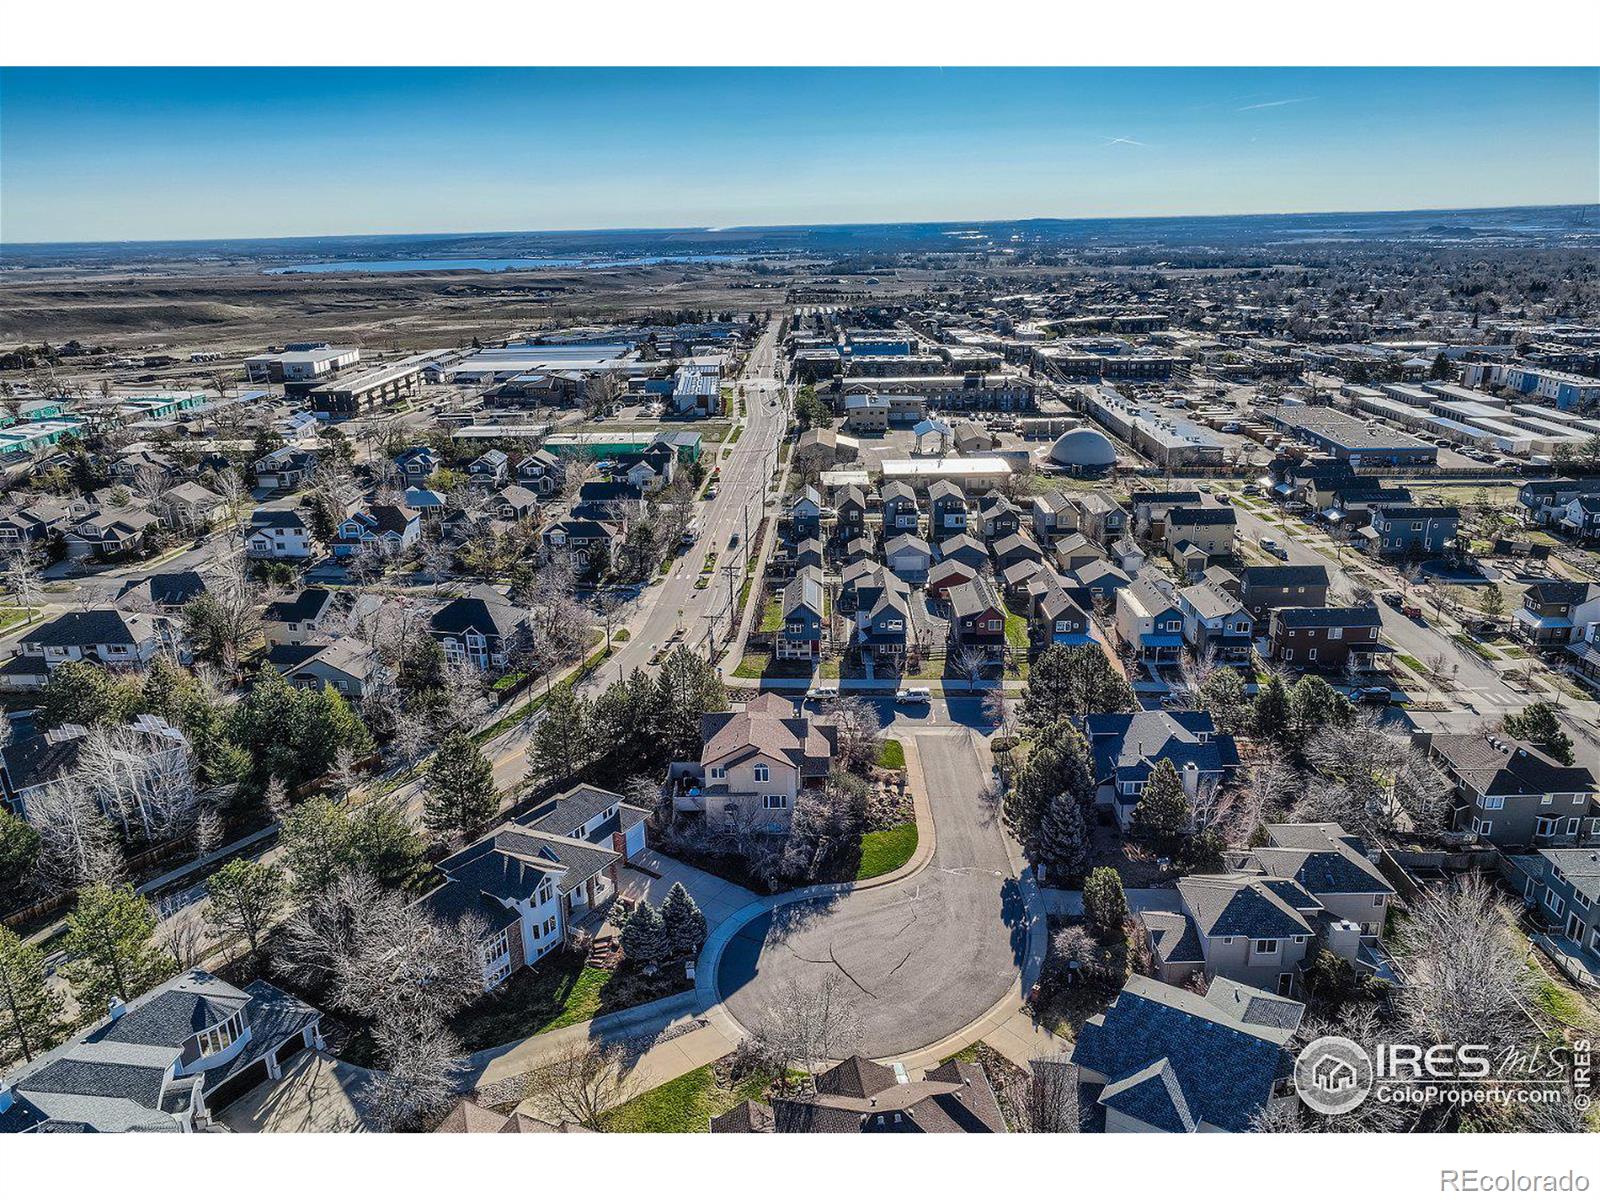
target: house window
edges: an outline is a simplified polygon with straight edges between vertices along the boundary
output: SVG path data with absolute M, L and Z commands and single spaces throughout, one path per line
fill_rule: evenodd
M 1123 793 L 1126 795 L 1132 795 L 1136 796 L 1142 794 L 1144 787 L 1144 781 L 1128 781 L 1123 784 Z
M 770 781 L 770 768 L 765 765 L 758 765 L 753 768 L 753 780 L 758 783 Z
M 1493 823 L 1474 816 L 1473 823 L 1473 832 L 1478 835 L 1487 837 L 1492 833 Z
M 788 808 L 788 801 L 787 797 L 781 794 L 768 794 L 762 796 L 763 808 L 771 810 L 779 810 Z
M 540 885 L 536 893 L 535 902 L 537 906 L 542 906 L 549 903 L 552 898 L 554 893 L 553 886 L 548 880 L 544 880 Z
M 1535 834 L 1540 837 L 1553 835 L 1557 830 L 1559 823 L 1558 817 L 1542 816 L 1537 819 Z
M 503 931 L 496 936 L 485 941 L 483 952 L 483 959 L 486 967 L 509 955 L 509 931 Z
M 1568 819 L 1567 827 L 1566 831 L 1568 835 L 1573 835 L 1577 834 L 1579 827 L 1579 818 L 1573 817 Z
M 725 779 L 727 772 L 726 767 L 717 766 L 710 769 L 710 777 L 714 780 L 720 780 Z
M 1286 663 L 1294 660 L 1294 652 L 1292 648 L 1285 648 L 1283 652 L 1283 658 Z
M 557 917 L 550 917 L 544 923 L 542 929 L 542 937 L 548 937 L 555 932 L 557 925 Z
M 1385 898 L 1382 894 L 1373 896 L 1373 905 L 1376 907 L 1382 907 L 1385 903 Z
M 1487 810 L 1498 810 L 1503 808 L 1505 797 L 1501 796 L 1488 796 L 1484 798 L 1482 807 Z
M 1330 627 L 1328 631 L 1328 640 L 1340 640 L 1342 637 L 1342 627 Z
M 1557 894 L 1552 889 L 1546 888 L 1545 906 L 1558 917 L 1564 914 L 1565 906 L 1563 898 Z
M 200 1034 L 198 1040 L 201 1057 L 210 1057 L 226 1050 L 236 1041 L 243 1031 L 243 1013 L 236 1013 L 227 1020 L 217 1026 Z
M 1253 945 L 1253 953 L 1265 955 L 1274 954 L 1278 952 L 1279 944 L 1277 939 L 1257 939 Z
M 1313 647 L 1309 649 L 1307 653 L 1308 661 L 1316 661 L 1318 657 L 1318 649 Z
M 1294 935 L 1294 943 L 1297 945 L 1304 945 L 1307 939 L 1306 935 Z

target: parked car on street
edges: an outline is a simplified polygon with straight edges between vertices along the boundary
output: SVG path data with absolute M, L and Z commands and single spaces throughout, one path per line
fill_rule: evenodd
M 806 693 L 806 700 L 811 701 L 824 701 L 836 699 L 840 696 L 840 690 L 837 686 L 827 685 L 820 685 L 809 688 Z
M 898 706 L 926 706 L 931 704 L 932 695 L 930 689 L 923 687 L 900 688 L 896 694 L 895 701 Z

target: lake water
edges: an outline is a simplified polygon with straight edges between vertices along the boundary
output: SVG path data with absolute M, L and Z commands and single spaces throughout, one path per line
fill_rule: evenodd
M 425 271 L 463 271 L 498 272 L 518 270 L 560 268 L 578 270 L 684 263 L 721 263 L 745 261 L 746 255 L 707 254 L 703 255 L 666 255 L 613 259 L 599 259 L 568 257 L 540 258 L 520 258 L 357 260 L 307 263 L 266 269 L 265 274 L 285 274 L 351 272 L 387 273 Z

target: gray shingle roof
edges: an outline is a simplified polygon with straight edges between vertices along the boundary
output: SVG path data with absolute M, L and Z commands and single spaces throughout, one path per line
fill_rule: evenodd
M 1249 1024 L 1237 1017 L 1232 1008 L 1151 979 L 1133 976 L 1106 1012 L 1083 1026 L 1071 1057 L 1074 1064 L 1103 1076 L 1110 1083 L 1123 1082 L 1165 1060 L 1195 1122 L 1238 1133 L 1248 1129 L 1255 1111 L 1270 1100 L 1275 1082 L 1288 1076 L 1291 1064 L 1282 1047 L 1293 1031 Z M 1133 1104 L 1146 1104 L 1143 1095 Z

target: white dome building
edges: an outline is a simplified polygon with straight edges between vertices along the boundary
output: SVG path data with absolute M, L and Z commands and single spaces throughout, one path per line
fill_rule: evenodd
M 1108 469 L 1115 464 L 1117 455 L 1113 443 L 1102 433 L 1085 425 L 1066 432 L 1053 443 L 1047 452 L 1050 460 L 1075 472 L 1090 472 Z

